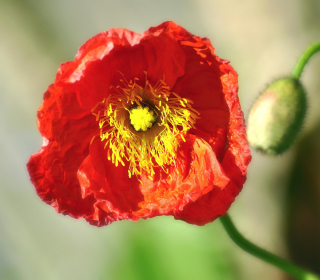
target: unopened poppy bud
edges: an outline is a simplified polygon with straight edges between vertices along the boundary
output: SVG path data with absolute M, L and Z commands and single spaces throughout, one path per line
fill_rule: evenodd
M 306 111 L 306 96 L 303 87 L 297 79 L 293 78 L 284 78 L 275 81 L 266 89 L 256 101 L 250 111 L 247 130 L 248 138 L 250 145 L 261 152 L 272 155 L 278 155 L 290 148 L 297 136 L 302 126 Z

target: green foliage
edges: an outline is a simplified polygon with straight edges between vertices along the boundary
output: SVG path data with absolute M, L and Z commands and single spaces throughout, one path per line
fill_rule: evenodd
M 127 233 L 128 238 L 125 245 L 126 249 L 126 255 L 120 254 L 119 259 L 115 259 L 115 265 L 111 274 L 113 280 L 163 280 L 180 279 L 189 280 L 199 279 L 204 280 L 208 279 L 240 280 L 241 278 L 237 273 L 234 256 L 229 253 L 229 246 L 235 248 L 223 230 L 219 222 L 217 222 L 205 227 L 195 227 L 178 221 L 174 221 L 170 218 L 161 218 L 153 220 L 143 221 L 139 221 L 131 232 Z M 101 279 L 103 279 L 104 272 L 102 272 Z

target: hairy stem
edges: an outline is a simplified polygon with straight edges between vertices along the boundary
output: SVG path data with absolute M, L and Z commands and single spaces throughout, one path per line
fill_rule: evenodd
M 320 42 L 316 42 L 307 48 L 300 57 L 297 62 L 292 72 L 292 77 L 299 79 L 302 73 L 305 66 L 308 62 L 311 57 L 320 50 Z
M 220 217 L 220 221 L 221 221 L 226 231 L 232 240 L 240 247 L 247 252 L 260 259 L 264 261 L 277 267 L 295 278 L 299 280 L 320 280 L 320 277 L 305 270 L 291 263 L 286 260 L 271 253 L 259 247 L 252 243 L 241 235 L 234 225 L 231 219 L 227 213 L 225 216 Z

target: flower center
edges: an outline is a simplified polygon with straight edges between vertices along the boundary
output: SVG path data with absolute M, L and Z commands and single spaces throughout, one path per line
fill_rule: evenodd
M 148 106 L 140 106 L 142 105 L 135 107 L 131 108 L 129 112 L 130 116 L 130 122 L 134 129 L 138 132 L 146 131 L 149 129 L 156 123 L 157 119 L 157 115 L 153 109 Z
M 166 83 L 162 80 L 158 81 L 153 87 L 146 78 L 144 88 L 137 83 L 138 79 L 127 81 L 124 77 L 120 80 L 124 86 L 111 87 L 116 91 L 92 108 L 92 113 L 99 122 L 100 132 L 100 139 L 104 142 L 108 157 L 117 167 L 120 162 L 124 167 L 128 162 L 128 176 L 146 174 L 152 179 L 155 172 L 154 167 L 161 167 L 164 171 L 168 173 L 168 165 L 174 165 L 176 161 L 177 151 L 181 141 L 185 141 L 184 136 L 189 129 L 193 128 L 199 113 L 191 107 L 192 101 L 188 99 L 182 98 L 174 92 L 169 92 Z

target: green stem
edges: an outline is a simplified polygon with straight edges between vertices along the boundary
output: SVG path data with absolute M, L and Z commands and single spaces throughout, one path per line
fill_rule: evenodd
M 300 57 L 297 62 L 292 72 L 292 76 L 297 79 L 299 79 L 302 73 L 305 66 L 308 62 L 311 57 L 320 50 L 320 42 L 317 42 L 308 47 Z
M 240 247 L 247 252 L 255 256 L 260 259 L 273 265 L 284 271 L 295 278 L 299 280 L 320 280 L 318 276 L 311 273 L 299 267 L 298 267 L 282 258 L 279 257 L 255 245 L 242 236 L 239 232 L 235 227 L 233 223 L 228 214 L 224 215 L 226 216 L 219 217 L 225 229 L 232 240 Z

